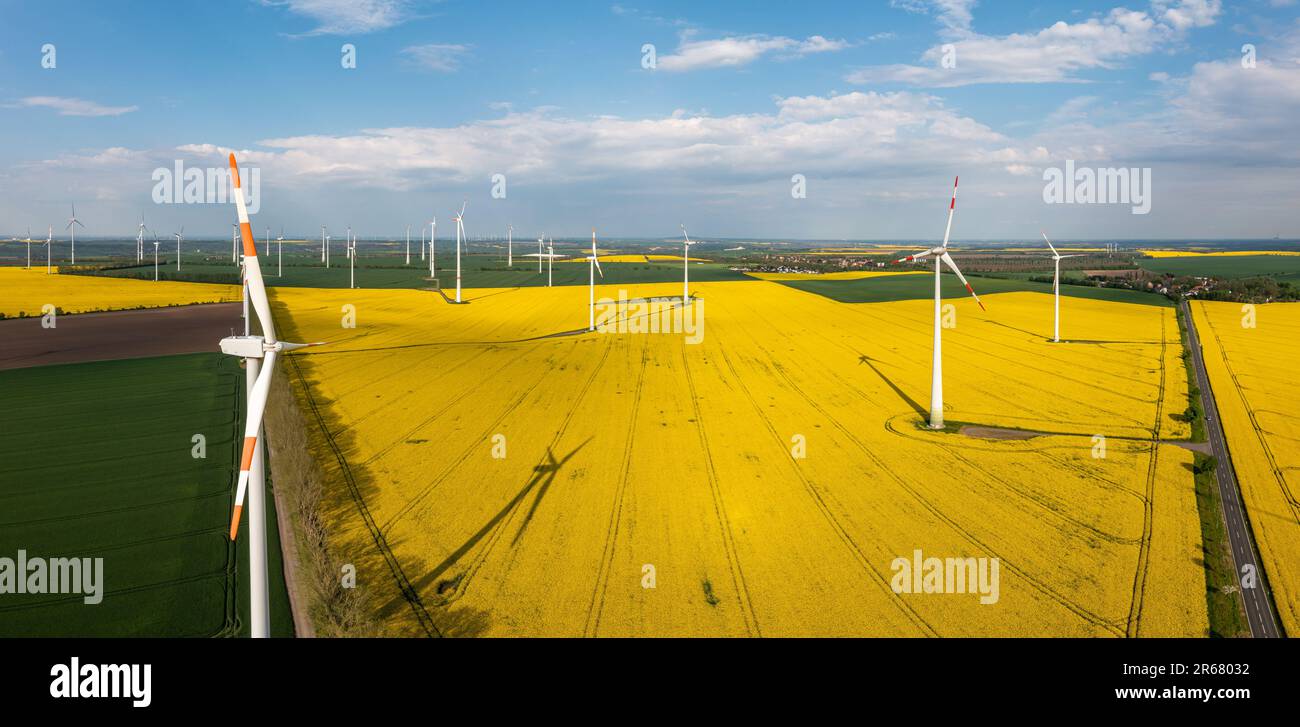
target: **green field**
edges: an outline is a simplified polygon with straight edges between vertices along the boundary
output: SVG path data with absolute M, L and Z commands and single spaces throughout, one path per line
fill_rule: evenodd
M 20 548 L 31 557 L 103 558 L 103 601 L 87 606 L 80 596 L 0 594 L 0 636 L 247 636 L 248 595 L 239 575 L 247 572 L 246 523 L 236 549 L 227 536 L 237 468 L 235 442 L 240 441 L 244 375 L 237 360 L 220 354 L 193 354 L 153 358 L 46 366 L 0 372 L 0 399 L 6 408 L 0 428 L 0 557 L 15 559 Z M 294 632 L 281 570 L 278 536 L 271 512 L 268 533 L 271 567 L 272 634 L 288 636 Z M 206 458 L 196 460 L 190 451 L 195 433 L 206 437 Z
M 547 281 L 545 264 L 539 276 L 535 260 L 516 257 L 515 265 L 509 268 L 496 255 L 476 254 L 462 257 L 462 288 L 496 288 L 545 286 Z M 318 258 L 286 254 L 282 278 L 277 275 L 277 259 L 273 256 L 261 263 L 267 286 L 334 288 L 348 288 L 350 276 L 347 257 L 332 258 L 328 270 L 320 265 Z M 357 288 L 429 288 L 427 262 L 422 264 L 415 255 L 410 266 L 401 264 L 402 258 L 391 255 L 368 257 L 359 254 L 355 275 Z M 599 280 L 602 284 L 671 282 L 683 279 L 681 262 L 650 263 L 609 263 L 601 265 L 605 276 Z M 178 274 L 173 259 L 171 268 L 160 266 L 160 279 L 239 284 L 237 268 L 227 262 L 219 263 L 198 259 L 192 262 L 186 257 Z M 588 285 L 589 273 L 586 263 L 555 262 L 552 269 L 553 285 Z M 716 263 L 692 263 L 690 271 L 691 279 L 701 281 L 750 280 L 745 274 L 728 270 L 727 265 Z M 439 252 L 437 276 L 443 289 L 455 289 L 455 254 L 445 257 Z M 152 264 L 102 271 L 104 275 L 153 279 L 154 270 Z
M 1178 276 L 1210 276 L 1228 279 L 1262 276 L 1272 276 L 1293 281 L 1300 280 L 1300 256 L 1290 255 L 1251 255 L 1247 256 L 1203 256 L 1141 259 L 1136 262 L 1143 268 L 1153 272 L 1171 274 Z
M 847 303 L 882 302 L 933 298 L 933 275 L 891 275 L 849 280 L 819 280 L 812 276 L 807 280 L 782 281 L 785 285 Z M 1164 296 L 1132 290 L 1063 284 L 1060 293 L 1067 296 L 1158 306 L 1171 306 L 1172 302 Z M 1028 291 L 1052 294 L 1052 284 L 1013 278 L 998 278 L 967 275 L 977 294 L 982 295 L 995 293 Z M 944 274 L 940 280 L 943 298 L 967 297 L 967 291 L 954 274 Z

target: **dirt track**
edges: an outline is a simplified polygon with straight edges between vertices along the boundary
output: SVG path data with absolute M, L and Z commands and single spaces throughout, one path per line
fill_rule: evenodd
M 140 310 L 64 315 L 58 317 L 54 328 L 42 328 L 40 317 L 0 320 L 0 370 L 61 363 L 124 359 L 185 353 L 219 351 L 218 341 L 232 332 L 243 333 L 242 303 L 221 303 Z

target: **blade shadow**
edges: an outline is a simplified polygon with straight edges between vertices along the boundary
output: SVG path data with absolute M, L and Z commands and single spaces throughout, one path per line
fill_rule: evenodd
M 418 593 L 431 583 L 435 582 L 478 544 L 504 520 L 540 482 L 543 483 L 531 508 L 512 541 L 512 546 L 516 544 L 523 531 L 531 520 L 541 500 L 563 465 L 567 462 L 592 439 L 588 438 L 557 462 L 551 449 L 547 449 L 547 463 L 537 465 L 532 476 L 519 492 L 493 517 L 459 547 L 432 570 L 416 581 L 413 585 Z

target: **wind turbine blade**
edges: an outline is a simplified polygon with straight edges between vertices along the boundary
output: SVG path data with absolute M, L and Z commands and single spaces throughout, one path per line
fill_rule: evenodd
M 954 187 L 950 204 L 949 214 L 943 240 L 941 247 L 946 249 L 948 244 L 949 238 L 955 207 L 955 202 L 957 194 L 957 189 L 959 177 L 955 177 L 954 182 Z
M 275 343 L 277 339 L 268 299 L 257 255 L 254 237 L 252 232 L 235 156 L 231 152 L 229 159 L 231 175 L 234 185 L 234 194 L 237 206 L 240 232 L 245 259 L 245 276 L 248 283 L 250 300 L 261 324 L 263 335 L 268 343 Z
M 593 261 L 595 265 L 597 272 L 603 280 L 603 271 L 601 268 L 598 258 L 593 256 Z
M 968 291 L 980 306 L 982 310 L 986 310 L 977 294 L 961 272 L 952 258 L 945 251 L 941 256 L 942 261 L 950 267 L 964 285 Z
M 277 353 L 272 350 L 266 352 L 262 368 L 254 385 L 249 394 L 248 408 L 237 489 L 233 510 L 229 536 L 232 541 L 236 539 L 258 436 L 264 415 Z
M 930 250 L 925 251 L 904 257 L 895 261 L 897 263 L 907 262 L 923 258 L 929 256 L 934 251 Z
M 1042 234 L 1043 238 L 1049 247 L 1052 251 L 1054 255 L 1059 255 L 1058 251 L 1054 247 L 1043 231 Z

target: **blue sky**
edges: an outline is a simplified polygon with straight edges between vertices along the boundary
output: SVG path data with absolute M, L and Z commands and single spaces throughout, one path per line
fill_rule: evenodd
M 671 236 L 681 221 L 702 236 L 838 239 L 932 238 L 941 234 L 951 177 L 962 175 L 955 238 L 1031 238 L 1045 227 L 1058 238 L 1300 237 L 1294 213 L 1300 155 L 1295 120 L 1300 113 L 1300 11 L 1294 0 L 1149 0 L 1145 2 L 1036 3 L 1001 0 L 905 0 L 833 3 L 491 3 L 403 0 L 233 0 L 217 3 L 0 2 L 0 232 L 8 234 L 63 221 L 73 200 L 91 235 L 132 235 L 139 215 L 158 230 L 224 235 L 234 214 L 229 205 L 154 204 L 152 170 L 174 166 L 218 167 L 227 149 L 261 170 L 262 207 L 254 224 L 306 235 L 351 225 L 366 235 L 395 236 L 435 215 L 446 219 L 467 199 L 469 234 L 503 234 L 507 223 L 524 235 L 577 236 L 594 226 L 609 236 Z M 1151 213 L 1134 216 L 1129 205 L 1045 205 L 1043 171 L 1069 159 L 1081 166 L 1152 169 Z M 356 46 L 356 69 L 339 64 L 344 43 Z M 506 175 L 506 198 L 492 198 L 492 174 Z M 790 196 L 795 173 L 807 179 L 806 198 Z M 41 68 L 45 43 L 55 45 L 56 68 Z M 643 45 L 655 45 L 656 68 L 642 68 Z M 1245 43 L 1257 47 L 1253 68 L 1241 63 Z M 955 50 L 955 64 L 944 66 L 945 43 Z

